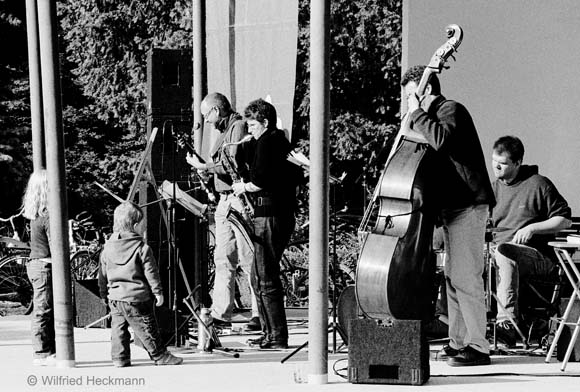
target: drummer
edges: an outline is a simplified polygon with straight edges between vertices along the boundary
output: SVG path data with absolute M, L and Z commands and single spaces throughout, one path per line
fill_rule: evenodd
M 517 333 L 513 325 L 508 321 L 510 317 L 517 322 L 522 323 L 518 300 L 519 283 L 527 281 L 531 277 L 549 277 L 557 273 L 557 263 L 553 252 L 547 244 L 554 239 L 554 234 L 571 226 L 571 210 L 566 201 L 549 179 L 539 174 L 537 165 L 523 165 L 524 145 L 516 136 L 503 136 L 493 144 L 492 161 L 493 170 L 496 180 L 491 184 L 498 204 L 493 208 L 491 217 L 493 226 L 509 228 L 505 231 L 496 231 L 494 240 L 498 245 L 495 252 L 498 282 L 497 289 L 497 297 L 505 309 L 498 306 L 497 323 L 497 340 L 512 348 L 516 342 Z

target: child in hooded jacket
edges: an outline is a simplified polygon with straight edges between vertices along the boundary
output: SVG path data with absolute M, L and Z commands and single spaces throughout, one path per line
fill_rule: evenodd
M 109 305 L 111 312 L 111 353 L 113 364 L 117 367 L 131 366 L 130 351 L 130 334 L 128 328 L 131 327 L 135 335 L 141 342 L 156 365 L 177 365 L 182 363 L 183 359 L 172 355 L 162 343 L 154 312 L 154 305 L 161 306 L 164 301 L 157 263 L 150 248 L 144 241 L 142 236 L 145 229 L 145 222 L 142 210 L 131 202 L 123 202 L 114 210 L 114 231 L 105 244 L 101 256 L 99 272 L 100 297 Z

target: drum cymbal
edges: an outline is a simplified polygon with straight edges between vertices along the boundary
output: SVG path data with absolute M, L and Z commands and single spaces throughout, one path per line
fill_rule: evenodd
M 505 231 L 510 230 L 510 228 L 504 227 L 487 227 L 486 229 L 486 233 L 496 233 Z

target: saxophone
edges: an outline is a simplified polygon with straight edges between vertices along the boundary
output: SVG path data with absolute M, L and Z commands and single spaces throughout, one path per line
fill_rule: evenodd
M 234 168 L 234 165 L 232 159 L 227 152 L 226 149 L 232 146 L 241 144 L 250 140 L 254 137 L 249 135 L 237 142 L 225 143 L 221 148 L 223 158 L 222 162 L 226 170 L 234 183 L 238 183 L 242 182 L 242 180 L 237 172 Z M 254 217 L 254 208 L 250 199 L 248 195 L 245 192 L 237 196 L 243 206 L 244 212 L 250 221 L 253 221 Z

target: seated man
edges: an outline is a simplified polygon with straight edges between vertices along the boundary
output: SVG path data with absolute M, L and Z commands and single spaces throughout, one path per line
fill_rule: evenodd
M 492 212 L 492 223 L 494 227 L 503 227 L 509 230 L 496 233 L 495 241 L 498 245 L 495 252 L 497 271 L 497 297 L 506 310 L 498 306 L 497 323 L 497 339 L 509 347 L 515 345 L 517 334 L 507 315 L 517 322 L 519 321 L 518 297 L 521 282 L 527 281 L 531 277 L 548 277 L 556 272 L 557 266 L 554 253 L 547 243 L 554 239 L 554 234 L 571 226 L 571 210 L 552 182 L 547 178 L 538 174 L 538 167 L 534 165 L 522 165 L 524 146 L 518 138 L 513 136 L 502 136 L 493 145 L 492 161 L 493 169 L 496 179 L 492 184 L 497 203 Z

